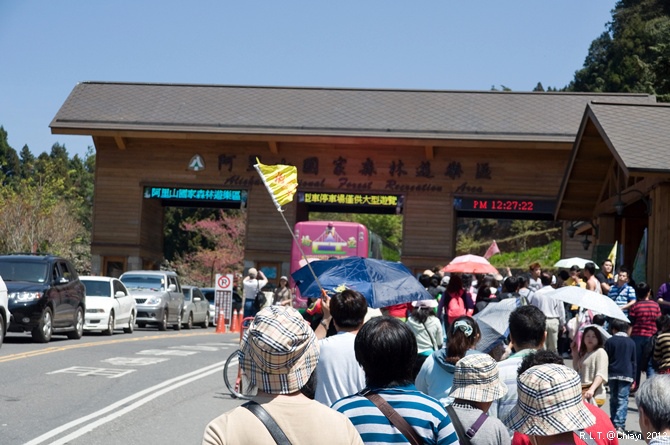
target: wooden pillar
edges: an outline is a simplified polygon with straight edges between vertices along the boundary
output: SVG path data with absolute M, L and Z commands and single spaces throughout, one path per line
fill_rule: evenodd
M 652 213 L 649 219 L 647 266 L 647 278 L 655 294 L 660 285 L 667 280 L 670 270 L 670 183 L 664 183 L 659 185 L 651 191 L 650 196 L 651 201 L 650 205 Z
M 446 265 L 454 255 L 455 213 L 453 207 L 453 196 L 449 195 L 444 199 L 436 200 L 433 195 L 416 195 L 406 196 L 405 201 L 403 221 L 403 230 L 402 261 L 411 271 L 420 272 L 426 269 L 430 269 L 437 265 Z

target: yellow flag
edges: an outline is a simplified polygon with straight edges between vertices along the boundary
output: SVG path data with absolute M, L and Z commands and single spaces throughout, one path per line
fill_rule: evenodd
M 618 244 L 618 241 L 615 241 L 615 243 L 610 252 L 608 255 L 607 259 L 611 261 L 615 269 L 616 267 L 616 260 Z
M 276 164 L 278 165 L 264 165 L 257 158 L 257 164 L 254 165 L 270 194 L 273 201 L 278 211 L 282 211 L 281 206 L 291 202 L 298 186 L 297 175 L 297 169 L 295 166 Z

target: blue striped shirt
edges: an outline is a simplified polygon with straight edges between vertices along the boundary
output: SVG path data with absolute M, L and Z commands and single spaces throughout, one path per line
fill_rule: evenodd
M 444 407 L 435 399 L 420 392 L 412 385 L 387 388 L 372 390 L 387 401 L 418 433 L 423 439 L 425 444 L 448 445 L 458 445 L 458 439 L 454 428 Z M 391 423 L 371 401 L 358 393 L 341 399 L 332 405 L 332 408 L 346 415 L 356 428 L 365 444 L 397 444 L 409 443 L 405 437 Z

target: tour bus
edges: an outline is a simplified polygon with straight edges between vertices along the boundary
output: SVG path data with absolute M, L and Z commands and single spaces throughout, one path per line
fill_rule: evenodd
M 300 248 L 293 242 L 291 253 L 290 274 L 306 265 L 306 261 L 314 261 L 355 256 L 380 259 L 382 255 L 382 241 L 379 236 L 369 231 L 363 224 L 351 222 L 329 221 L 305 221 L 296 223 L 294 229 L 295 236 L 300 244 Z M 292 279 L 290 286 L 295 289 L 296 296 L 295 307 L 300 308 L 306 307 L 307 299 L 301 296 Z

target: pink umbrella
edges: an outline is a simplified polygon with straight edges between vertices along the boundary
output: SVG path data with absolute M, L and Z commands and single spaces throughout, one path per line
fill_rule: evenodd
M 467 255 L 457 256 L 447 265 L 441 271 L 445 273 L 465 273 L 488 274 L 495 274 L 499 273 L 497 269 L 489 263 L 487 259 L 481 256 L 468 254 Z

